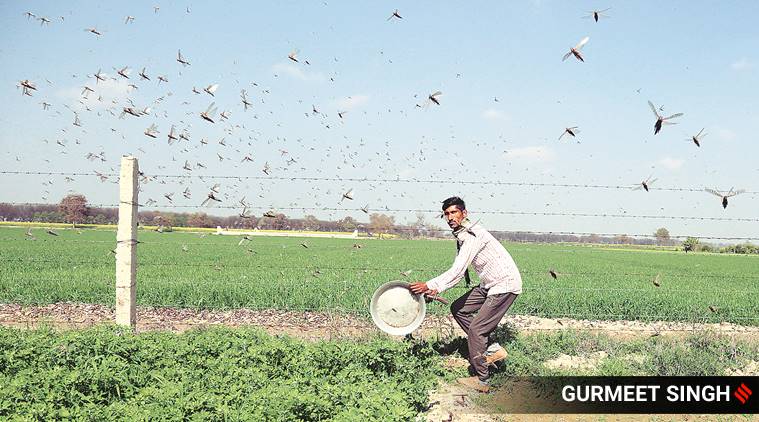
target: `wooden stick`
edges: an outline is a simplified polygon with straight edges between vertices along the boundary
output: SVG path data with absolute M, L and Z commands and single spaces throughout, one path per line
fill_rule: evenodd
M 446 305 L 450 304 L 449 303 L 449 301 L 441 297 L 436 295 L 433 296 L 427 295 L 424 296 L 432 301 L 438 301 Z

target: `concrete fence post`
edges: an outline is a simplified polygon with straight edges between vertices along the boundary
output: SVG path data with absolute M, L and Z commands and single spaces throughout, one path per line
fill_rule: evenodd
M 130 327 L 134 329 L 136 325 L 136 276 L 137 262 L 136 257 L 137 235 L 138 197 L 138 179 L 139 173 L 138 162 L 135 157 L 121 157 L 121 164 L 119 186 L 119 207 L 116 254 L 116 324 Z

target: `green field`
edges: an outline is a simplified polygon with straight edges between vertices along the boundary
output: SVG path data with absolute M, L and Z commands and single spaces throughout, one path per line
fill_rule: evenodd
M 368 301 L 377 286 L 394 279 L 427 280 L 448 268 L 456 252 L 451 240 L 395 240 L 256 237 L 239 245 L 240 237 L 179 232 L 167 233 L 139 232 L 138 259 L 138 305 L 147 306 L 313 310 L 333 310 L 368 315 Z M 742 255 L 696 254 L 648 249 L 621 249 L 563 244 L 536 244 L 506 243 L 522 273 L 525 291 L 509 312 L 513 314 L 605 320 L 661 320 L 707 322 L 729 322 L 759 326 L 759 257 Z M 32 229 L 36 240 L 28 240 L 25 228 L 1 227 L 0 232 L 0 303 L 41 304 L 68 301 L 114 305 L 115 231 L 55 229 L 59 236 L 47 235 L 44 228 Z M 444 295 L 454 299 L 464 292 L 464 282 Z M 446 313 L 444 306 L 430 306 L 431 312 Z M 559 273 L 556 281 L 548 275 L 549 268 Z M 655 287 L 651 281 L 660 273 L 660 287 Z M 406 279 L 400 272 L 412 270 Z

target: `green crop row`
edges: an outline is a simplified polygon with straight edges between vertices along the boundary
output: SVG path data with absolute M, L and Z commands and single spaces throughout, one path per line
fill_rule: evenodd
M 138 246 L 138 305 L 151 306 L 312 310 L 331 310 L 367 315 L 370 296 L 378 286 L 389 280 L 427 280 L 448 269 L 456 253 L 452 240 L 363 240 L 311 238 L 255 237 L 241 242 L 242 237 L 205 234 L 140 232 Z M 759 325 L 759 257 L 715 254 L 688 254 L 672 251 L 601 248 L 564 244 L 529 244 L 511 243 L 505 244 L 521 271 L 525 289 L 509 313 L 554 317 L 606 320 L 661 320 L 707 322 L 730 322 L 748 325 Z M 30 239 L 21 228 L 0 228 L 0 303 L 40 304 L 68 301 L 115 304 L 115 232 L 99 231 L 56 230 L 57 237 L 37 228 Z M 465 291 L 464 281 L 443 296 L 453 300 Z M 432 313 L 447 313 L 446 307 L 430 306 Z M 556 280 L 548 273 L 554 269 Z

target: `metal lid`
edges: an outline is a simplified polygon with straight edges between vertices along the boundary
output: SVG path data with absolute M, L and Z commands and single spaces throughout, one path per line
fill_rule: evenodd
M 426 314 L 426 303 L 422 295 L 414 295 L 408 288 L 409 284 L 402 281 L 391 281 L 382 285 L 375 291 L 370 304 L 370 311 L 374 324 L 383 331 L 392 335 L 406 335 L 417 329 L 422 323 Z

